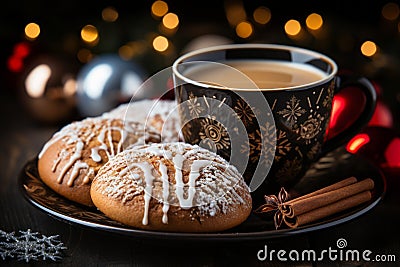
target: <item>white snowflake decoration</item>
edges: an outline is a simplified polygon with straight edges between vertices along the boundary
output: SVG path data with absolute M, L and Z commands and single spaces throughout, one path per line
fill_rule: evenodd
M 27 262 L 31 260 L 45 260 L 50 259 L 56 261 L 61 259 L 61 251 L 67 249 L 62 242 L 58 240 L 58 235 L 50 236 L 41 235 L 37 232 L 33 232 L 29 229 L 26 231 L 19 231 L 20 235 L 16 237 L 14 232 L 8 233 L 0 230 L 0 257 L 4 260 L 8 257 L 14 258 L 15 255 L 18 260 L 23 260 Z

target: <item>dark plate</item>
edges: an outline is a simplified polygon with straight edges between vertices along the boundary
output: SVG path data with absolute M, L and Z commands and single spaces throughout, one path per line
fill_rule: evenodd
M 263 219 L 253 214 L 241 225 L 228 231 L 217 233 L 179 233 L 161 232 L 136 229 L 123 225 L 108 218 L 97 210 L 78 205 L 60 196 L 43 184 L 38 174 L 37 167 L 37 159 L 30 160 L 24 167 L 19 178 L 19 186 L 26 199 L 37 208 L 54 217 L 68 223 L 90 228 L 96 230 L 112 232 L 117 234 L 139 238 L 165 239 L 195 241 L 228 241 L 259 240 L 286 236 L 318 230 L 340 224 L 358 217 L 373 208 L 382 198 L 386 189 L 385 178 L 380 170 L 364 159 L 347 153 L 342 148 L 322 158 L 313 166 L 296 186 L 292 189 L 291 193 L 305 194 L 351 176 L 355 176 L 359 179 L 372 178 L 375 183 L 372 200 L 359 206 L 320 221 L 293 229 L 285 229 L 275 230 L 272 220 Z

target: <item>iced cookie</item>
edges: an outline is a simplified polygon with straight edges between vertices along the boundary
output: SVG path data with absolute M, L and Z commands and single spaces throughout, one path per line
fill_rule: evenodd
M 160 137 L 156 132 L 149 129 L 145 130 L 142 124 L 134 122 L 128 123 L 118 119 L 108 119 L 96 117 L 74 122 L 64 127 L 54 135 L 44 146 L 38 157 L 38 168 L 39 174 L 44 183 L 56 192 L 71 200 L 84 205 L 94 206 L 90 197 L 90 185 L 100 167 L 124 149 L 131 145 L 137 144 L 142 145 L 148 142 L 160 142 Z
M 154 144 L 141 146 L 126 150 L 114 157 L 100 169 L 92 184 L 91 191 L 91 196 L 95 206 L 107 216 L 122 223 L 136 228 L 163 231 L 186 232 L 209 232 L 222 231 L 238 225 L 245 221 L 251 212 L 252 202 L 249 189 L 237 169 L 215 153 L 209 151 L 198 146 L 179 142 L 174 143 Z
M 121 105 L 110 111 L 103 114 L 102 117 L 107 118 L 118 118 L 129 121 L 134 121 L 142 123 L 151 127 L 154 127 L 162 137 L 162 142 L 173 142 L 183 140 L 179 135 L 180 129 L 180 121 L 177 108 L 175 101 L 169 100 L 154 100 L 147 99 L 143 100 L 137 101 Z

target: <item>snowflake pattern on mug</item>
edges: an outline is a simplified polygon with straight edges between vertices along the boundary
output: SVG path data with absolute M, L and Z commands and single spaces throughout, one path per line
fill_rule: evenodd
M 276 130 L 275 125 L 271 124 L 270 122 L 266 122 L 265 124 L 260 126 L 261 132 L 262 133 L 261 140 L 258 141 L 262 143 L 262 150 L 264 154 L 260 163 L 264 165 L 265 166 L 271 166 L 274 159 L 276 147 L 275 148 L 276 142 Z
M 296 94 L 292 93 L 282 94 L 276 93 L 274 97 L 268 99 L 273 113 L 266 114 L 248 105 L 246 101 L 238 96 L 234 96 L 221 92 L 215 95 L 215 92 L 198 95 L 195 91 L 188 92 L 184 107 L 187 122 L 195 116 L 196 123 L 183 125 L 182 132 L 186 139 L 192 143 L 196 143 L 218 153 L 224 157 L 230 158 L 230 150 L 233 144 L 238 144 L 238 152 L 244 155 L 248 155 L 248 166 L 259 165 L 265 167 L 275 165 L 272 169 L 276 178 L 289 183 L 304 171 L 304 161 L 313 160 L 319 156 L 324 139 L 325 129 L 329 120 L 334 89 L 334 82 L 326 86 L 321 86 L 310 92 Z M 267 124 L 268 119 L 258 114 L 272 117 L 283 126 L 277 128 Z M 244 128 L 237 127 L 238 123 Z M 264 155 L 260 157 L 261 150 Z
M 190 92 L 189 94 L 189 98 L 187 101 L 187 106 L 190 114 L 192 118 L 196 118 L 200 116 L 200 115 L 205 109 L 198 100 L 196 96 L 194 96 L 193 92 Z
M 276 145 L 275 160 L 280 161 L 283 156 L 284 156 L 292 149 L 291 144 L 288 138 L 287 139 L 287 134 L 285 131 L 279 130 L 279 133 L 277 139 Z
M 255 115 L 251 107 L 248 105 L 242 100 L 238 99 L 236 103 L 236 106 L 234 106 L 235 113 L 233 113 L 235 117 L 236 115 L 246 126 L 250 125 L 255 117 Z
M 282 110 L 277 112 L 280 116 L 281 114 L 283 118 L 285 118 L 287 123 L 290 128 L 293 128 L 297 122 L 299 117 L 303 115 L 306 111 L 300 104 L 300 100 L 298 99 L 293 95 L 290 99 L 290 100 L 286 102 L 286 108 Z

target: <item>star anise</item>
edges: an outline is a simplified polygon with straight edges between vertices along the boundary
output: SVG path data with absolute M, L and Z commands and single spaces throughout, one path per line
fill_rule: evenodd
M 262 205 L 255 210 L 256 213 L 266 213 L 270 212 L 275 211 L 274 218 L 274 224 L 276 229 L 278 229 L 281 225 L 283 221 L 283 217 L 282 215 L 281 208 L 282 204 L 286 202 L 288 199 L 288 194 L 286 190 L 282 187 L 281 187 L 280 191 L 278 194 L 278 196 L 274 195 L 268 195 L 264 196 L 264 198 L 266 203 Z

